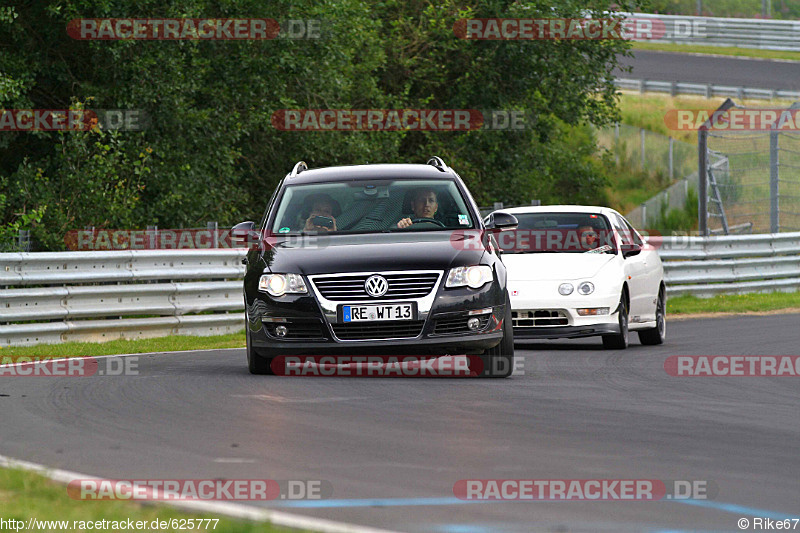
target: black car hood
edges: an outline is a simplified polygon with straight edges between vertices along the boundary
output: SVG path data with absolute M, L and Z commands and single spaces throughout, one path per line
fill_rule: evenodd
M 474 231 L 418 231 L 372 234 L 309 236 L 278 236 L 267 240 L 272 246 L 263 256 L 268 269 L 273 272 L 293 272 L 307 275 L 346 272 L 364 272 L 402 270 L 444 270 L 457 266 L 464 266 L 479 263 L 484 253 L 488 253 Z

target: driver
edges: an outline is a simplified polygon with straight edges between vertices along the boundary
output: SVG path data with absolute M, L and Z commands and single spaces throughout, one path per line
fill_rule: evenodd
M 585 225 L 578 228 L 578 233 L 580 240 L 581 244 L 588 249 L 594 249 L 598 247 L 600 243 L 598 234 L 596 230 L 593 226 L 589 225 Z
M 414 214 L 402 218 L 397 224 L 397 228 L 406 228 L 413 224 L 412 220 L 424 218 L 429 219 L 433 219 L 439 207 L 437 195 L 435 191 L 430 188 L 424 187 L 416 190 L 413 195 L 411 202 L 411 208 Z

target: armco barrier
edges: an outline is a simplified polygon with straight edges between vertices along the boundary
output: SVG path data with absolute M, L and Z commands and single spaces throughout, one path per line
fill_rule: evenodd
M 668 295 L 692 294 L 702 297 L 724 294 L 782 291 L 795 291 L 800 289 L 800 232 L 787 233 L 708 237 L 656 237 L 652 239 L 653 245 L 660 245 L 659 252 L 664 265 Z
M 155 337 L 173 335 L 208 335 L 239 331 L 244 327 L 242 285 L 244 249 L 214 249 L 210 250 L 170 250 L 40 253 L 0 253 L 0 346 Z M 763 292 L 800 289 L 800 232 L 757 235 L 706 237 L 652 237 L 651 242 L 658 247 L 664 264 L 667 287 L 669 295 L 692 294 L 703 297 L 723 293 Z
M 625 17 L 632 17 L 640 21 L 650 20 L 654 29 L 664 30 L 658 41 L 685 44 L 751 48 L 790 51 L 800 51 L 800 21 L 784 20 L 705 17 L 634 13 L 626 13 Z
M 155 337 L 171 335 L 208 335 L 239 331 L 244 328 L 242 285 L 244 249 L 213 249 L 209 250 L 168 250 L 34 253 L 0 253 L 0 346 Z

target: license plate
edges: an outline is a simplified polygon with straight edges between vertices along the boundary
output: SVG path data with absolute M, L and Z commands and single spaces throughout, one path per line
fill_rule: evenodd
M 414 320 L 416 316 L 414 305 L 409 303 L 404 304 L 358 305 L 342 305 L 341 310 L 342 323 L 354 322 L 387 321 L 402 320 Z

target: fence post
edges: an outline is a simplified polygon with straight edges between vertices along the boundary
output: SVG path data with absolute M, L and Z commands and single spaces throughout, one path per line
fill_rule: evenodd
M 641 208 L 642 216 L 641 214 L 642 220 L 642 228 L 647 228 L 647 206 L 646 202 L 645 202 L 641 204 Z
M 643 127 L 640 130 L 640 139 L 641 161 L 641 167 L 643 171 L 645 168 L 645 137 L 646 131 Z
M 207 229 L 212 235 L 213 248 L 219 248 L 218 235 L 218 223 L 215 221 L 208 221 L 207 224 Z
M 155 225 L 147 225 L 146 230 L 148 237 L 148 245 L 149 249 L 158 249 L 158 227 Z
M 669 140 L 669 178 L 671 182 L 674 178 L 674 164 L 673 160 L 674 150 L 674 140 L 670 135 Z
M 615 144 L 614 142 L 615 162 L 618 166 L 620 162 L 619 150 L 619 146 L 620 128 L 619 121 L 615 125 Z
M 701 236 L 708 236 L 707 173 L 707 129 L 701 127 L 698 131 L 698 210 L 699 232 Z
M 21 252 L 30 252 L 31 245 L 30 240 L 30 231 L 28 230 L 19 229 L 18 240 L 18 247 Z
M 779 233 L 779 140 L 778 138 L 779 132 L 771 130 L 770 135 L 770 229 L 771 233 Z

